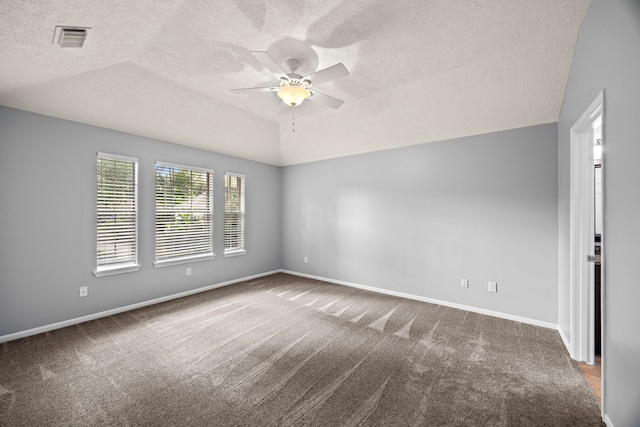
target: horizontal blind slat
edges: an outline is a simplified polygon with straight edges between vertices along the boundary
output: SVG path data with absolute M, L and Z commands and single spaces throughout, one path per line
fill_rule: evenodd
M 225 173 L 225 215 L 224 219 L 225 235 L 224 242 L 226 250 L 244 249 L 245 243 L 245 219 L 244 215 L 245 209 L 245 185 L 246 179 L 244 175 L 233 173 Z
M 212 233 L 213 229 L 212 171 L 171 164 L 156 162 L 156 260 L 165 260 L 190 255 L 205 254 L 212 253 L 213 247 Z
M 97 253 L 96 257 L 98 266 L 137 263 L 137 163 L 135 159 L 130 160 L 123 157 L 111 158 L 106 154 L 100 153 L 97 158 L 97 195 L 96 199 L 97 207 Z

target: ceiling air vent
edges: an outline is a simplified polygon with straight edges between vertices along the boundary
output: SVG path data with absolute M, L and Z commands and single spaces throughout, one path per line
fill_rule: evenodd
M 56 26 L 54 33 L 53 44 L 57 44 L 63 48 L 82 48 L 87 38 L 89 27 L 72 27 Z

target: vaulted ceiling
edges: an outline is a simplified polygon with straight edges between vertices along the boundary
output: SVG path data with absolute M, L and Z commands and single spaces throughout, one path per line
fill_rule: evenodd
M 0 104 L 21 109 L 277 165 L 286 165 L 558 121 L 577 34 L 590 0 L 394 0 L 117 0 L 1 0 L 0 5 Z M 234 95 L 229 89 L 266 85 L 278 80 L 249 52 L 268 51 L 281 66 L 291 57 L 302 62 L 299 74 L 306 75 L 340 62 L 350 70 L 349 76 L 317 86 L 323 92 L 346 101 L 337 111 L 310 100 L 293 109 L 283 105 L 274 92 Z M 63 49 L 52 42 L 55 25 L 91 27 L 83 49 Z

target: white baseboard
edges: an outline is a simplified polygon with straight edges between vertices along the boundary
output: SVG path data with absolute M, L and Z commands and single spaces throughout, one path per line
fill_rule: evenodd
M 2 336 L 0 336 L 0 343 L 6 342 L 93 320 L 167 301 L 183 297 L 245 281 L 281 272 L 284 273 L 351 287 L 398 297 L 421 301 L 505 319 L 547 328 L 558 330 L 568 349 L 568 341 L 557 325 L 532 319 L 460 304 L 394 291 L 338 280 L 283 269 L 279 269 L 228 281 L 159 298 L 108 310 L 43 326 Z
M 608 415 L 606 414 L 605 413 L 603 418 L 602 416 L 602 419 L 607 426 L 608 427 L 614 427 L 613 423 L 614 422 L 610 420 Z
M 571 348 L 569 340 L 564 333 L 558 324 L 557 330 L 569 354 L 571 355 Z
M 215 284 L 167 296 L 125 306 L 100 312 L 55 323 L 27 330 L 6 335 L 0 337 L 0 343 L 6 342 L 46 332 L 89 321 L 144 307 L 187 296 L 245 281 L 281 272 L 280 269 L 228 281 Z
M 604 422 L 607 427 L 614 427 L 614 425 L 608 416 L 609 415 L 604 414 L 603 419 Z
M 551 323 L 494 311 L 450 302 L 406 293 L 388 290 L 349 282 L 338 280 L 287 270 L 281 270 L 281 272 L 302 277 L 313 279 L 356 288 L 388 295 L 430 303 L 495 317 L 543 327 L 558 330 L 558 325 Z

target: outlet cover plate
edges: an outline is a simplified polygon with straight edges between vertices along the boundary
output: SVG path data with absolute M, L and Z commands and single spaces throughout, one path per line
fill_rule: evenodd
M 79 297 L 84 297 L 88 296 L 88 287 L 86 286 L 79 288 Z
M 488 291 L 491 292 L 496 293 L 497 291 L 497 282 L 488 282 Z

